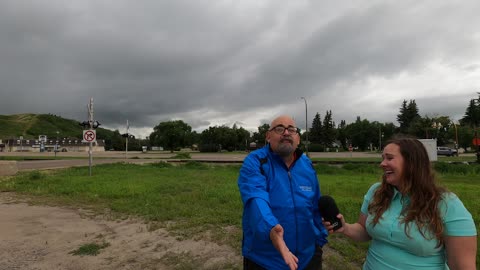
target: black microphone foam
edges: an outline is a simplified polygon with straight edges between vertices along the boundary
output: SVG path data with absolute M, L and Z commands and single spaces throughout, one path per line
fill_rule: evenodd
M 318 205 L 319 211 L 324 220 L 330 222 L 333 226 L 333 230 L 336 230 L 342 227 L 342 225 L 341 220 L 336 216 L 339 214 L 339 210 L 333 198 L 327 195 L 322 195 L 319 199 Z

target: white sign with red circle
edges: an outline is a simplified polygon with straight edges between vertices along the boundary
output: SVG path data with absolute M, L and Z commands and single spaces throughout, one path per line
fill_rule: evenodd
M 96 142 L 96 131 L 94 130 L 84 130 L 83 133 L 83 138 L 82 142 Z

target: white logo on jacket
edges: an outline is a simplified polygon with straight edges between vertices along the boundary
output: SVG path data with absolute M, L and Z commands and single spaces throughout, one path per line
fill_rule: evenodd
M 313 189 L 311 186 L 299 186 L 300 190 L 305 191 L 311 192 Z

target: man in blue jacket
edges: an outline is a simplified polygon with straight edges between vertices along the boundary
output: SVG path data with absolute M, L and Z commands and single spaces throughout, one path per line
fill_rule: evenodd
M 322 246 L 327 242 L 326 238 L 328 234 L 322 223 L 318 207 L 320 192 L 317 176 L 310 160 L 301 150 L 297 149 L 300 139 L 294 120 L 288 116 L 280 116 L 273 120 L 266 136 L 267 146 L 252 152 L 245 158 L 238 180 L 238 184 L 244 207 L 242 223 L 243 229 L 243 238 L 242 249 L 245 270 L 279 270 L 283 269 L 318 270 L 322 268 Z

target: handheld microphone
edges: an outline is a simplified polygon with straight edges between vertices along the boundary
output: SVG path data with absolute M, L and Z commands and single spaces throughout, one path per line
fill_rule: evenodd
M 318 205 L 319 211 L 324 220 L 330 222 L 333 226 L 333 231 L 337 230 L 342 227 L 342 225 L 341 220 L 336 216 L 339 214 L 339 210 L 333 198 L 327 195 L 323 195 L 319 199 Z

